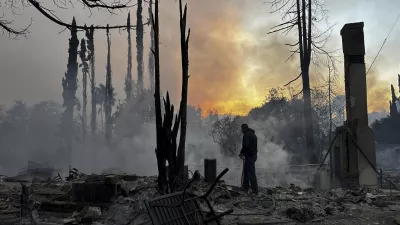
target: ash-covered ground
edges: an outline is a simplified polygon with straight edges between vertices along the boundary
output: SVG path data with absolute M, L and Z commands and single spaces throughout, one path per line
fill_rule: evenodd
M 143 202 L 158 196 L 156 177 L 141 177 L 133 175 L 115 175 L 111 174 L 93 175 L 86 175 L 75 171 L 67 180 L 59 176 L 51 180 L 18 181 L 22 177 L 5 178 L 0 181 L 0 224 L 34 224 L 47 225 L 70 224 L 123 225 L 152 224 Z M 221 212 L 233 208 L 233 213 L 222 218 L 221 224 L 364 224 L 400 224 L 396 217 L 400 212 L 399 192 L 386 190 L 371 190 L 364 188 L 358 188 L 353 190 L 337 189 L 322 191 L 318 191 L 311 188 L 303 189 L 293 184 L 286 187 L 261 187 L 259 195 L 254 197 L 242 192 L 239 187 L 228 185 L 221 180 L 208 198 L 216 211 Z M 113 192 L 108 200 L 106 194 L 101 195 L 102 200 L 88 192 L 75 190 L 72 185 L 89 183 L 106 184 L 111 182 L 119 187 Z M 201 180 L 193 184 L 188 191 L 198 196 L 205 193 L 211 185 Z M 206 214 L 208 209 L 205 205 L 199 204 Z

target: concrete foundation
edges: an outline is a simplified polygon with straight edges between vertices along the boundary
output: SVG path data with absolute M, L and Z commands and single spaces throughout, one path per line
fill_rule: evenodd
M 104 203 L 108 203 L 116 198 L 117 194 L 120 190 L 121 186 L 116 177 L 110 176 L 104 179 L 104 181 L 91 181 L 87 182 L 83 181 L 77 181 L 72 183 L 72 200 L 76 202 L 81 202 Z

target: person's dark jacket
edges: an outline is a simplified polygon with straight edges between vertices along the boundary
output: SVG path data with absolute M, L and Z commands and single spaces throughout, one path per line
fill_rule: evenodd
M 257 137 L 254 130 L 250 128 L 246 129 L 246 130 L 243 135 L 242 148 L 240 153 L 244 155 L 245 156 L 250 156 L 257 155 Z

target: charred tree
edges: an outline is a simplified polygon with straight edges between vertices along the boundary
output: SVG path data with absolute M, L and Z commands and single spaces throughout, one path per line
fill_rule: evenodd
M 308 19 L 306 16 L 306 4 L 305 0 L 301 0 L 301 5 L 299 0 L 297 0 L 297 24 L 299 39 L 299 50 L 301 70 L 303 96 L 304 112 L 305 133 L 306 143 L 307 148 L 313 152 L 315 149 L 315 144 L 313 134 L 312 114 L 311 103 L 311 93 L 310 86 L 309 69 L 311 58 L 311 45 L 312 41 L 311 36 L 311 0 L 309 2 Z M 311 153 L 310 163 L 318 163 L 317 157 L 315 153 Z M 309 26 L 308 28 L 307 21 Z
M 178 167 L 176 172 L 183 177 L 183 173 L 185 160 L 185 149 L 186 139 L 187 117 L 187 109 L 188 87 L 188 82 L 189 76 L 188 71 L 189 63 L 188 48 L 190 33 L 190 29 L 188 30 L 188 34 L 186 37 L 186 27 L 187 7 L 187 3 L 182 13 L 182 0 L 179 0 L 180 14 L 180 30 L 182 66 L 182 81 L 181 100 L 179 113 L 180 125 L 180 136 L 178 150 Z
M 128 59 L 127 74 L 125 80 L 125 87 L 126 99 L 128 99 L 131 97 L 132 93 L 132 52 L 131 33 L 130 12 L 129 14 L 128 12 L 127 24 L 128 42 Z
M 143 65 L 143 22 L 142 13 L 143 9 L 142 4 L 142 0 L 138 0 L 137 7 L 137 17 L 136 34 L 136 38 L 137 58 L 137 66 L 138 82 L 137 80 L 138 86 L 138 96 L 142 96 L 143 92 Z
M 397 97 L 395 93 L 395 90 L 393 85 L 391 85 L 391 101 L 389 102 L 390 106 L 390 116 L 395 117 L 393 116 L 398 116 L 399 114 L 398 110 L 397 109 L 397 101 L 398 101 Z
M 185 159 L 185 151 L 186 129 L 187 120 L 186 115 L 187 111 L 188 73 L 188 46 L 190 30 L 188 35 L 186 38 L 186 15 L 187 9 L 186 5 L 183 13 L 182 9 L 182 4 L 179 0 L 180 14 L 181 46 L 182 60 L 182 97 L 179 111 L 177 115 L 174 114 L 174 107 L 171 103 L 168 91 L 164 103 L 165 110 L 164 117 L 162 119 L 161 110 L 160 85 L 159 50 L 159 31 L 158 8 L 158 0 L 155 3 L 155 20 L 153 15 L 152 18 L 152 22 L 154 30 L 155 48 L 153 51 L 155 58 L 155 103 L 156 117 L 157 143 L 156 154 L 159 174 L 158 177 L 158 183 L 159 191 L 163 194 L 176 191 L 183 187 L 183 171 Z M 177 144 L 177 135 L 181 124 L 179 147 Z M 168 179 L 167 177 L 166 162 L 168 162 Z
M 174 192 L 179 188 L 180 184 L 179 174 L 178 172 L 179 166 L 177 163 L 177 159 L 176 155 L 177 151 L 177 136 L 179 128 L 179 124 L 180 120 L 179 115 L 174 116 L 174 106 L 170 102 L 169 94 L 167 91 L 166 99 L 164 99 L 164 106 L 165 110 L 163 123 L 162 126 L 163 148 L 166 157 L 165 159 L 168 163 L 168 185 L 166 193 L 170 192 L 170 193 Z
M 90 66 L 90 71 L 89 75 L 90 79 L 91 97 L 91 129 L 92 135 L 95 135 L 97 130 L 97 111 L 96 107 L 97 103 L 96 91 L 95 70 L 95 58 L 94 37 L 94 30 L 93 26 L 90 27 L 85 29 L 85 33 L 87 40 L 87 52 L 88 50 L 87 58 L 89 62 Z
M 65 110 L 62 117 L 61 126 L 62 132 L 64 139 L 64 145 L 66 153 L 68 158 L 67 160 L 71 163 L 72 151 L 72 143 L 74 134 L 73 127 L 73 123 L 74 109 L 77 102 L 76 96 L 77 86 L 78 61 L 77 63 L 79 42 L 77 35 L 77 29 L 72 27 L 71 32 L 71 37 L 69 40 L 69 47 L 68 51 L 69 55 L 68 58 L 67 71 L 62 79 L 62 83 L 63 91 L 62 95 L 63 99 L 63 105 Z M 74 17 L 71 24 L 76 24 Z
M 317 32 L 317 27 L 313 24 L 322 20 L 323 19 L 318 18 L 318 13 L 324 15 L 325 10 L 323 4 L 313 0 L 272 0 L 272 7 L 275 8 L 274 12 L 280 11 L 284 11 L 283 18 L 286 21 L 272 28 L 272 31 L 268 32 L 270 33 L 282 32 L 286 34 L 293 30 L 296 30 L 297 36 L 297 42 L 293 44 L 286 44 L 289 46 L 296 46 L 297 48 L 289 58 L 298 52 L 301 72 L 297 77 L 285 85 L 286 86 L 295 81 L 301 77 L 302 79 L 303 107 L 305 134 L 305 143 L 309 153 L 308 163 L 316 164 L 318 161 L 314 136 L 314 131 L 312 115 L 312 104 L 310 84 L 310 64 L 313 60 L 312 55 L 321 54 L 327 55 L 333 66 L 333 69 L 336 70 L 334 57 L 332 56 L 332 52 L 326 51 L 325 46 L 330 35 L 331 27 L 327 31 L 321 32 Z M 327 38 L 323 36 L 327 34 Z
M 154 55 L 155 63 L 154 62 L 155 70 L 155 91 L 154 95 L 155 99 L 155 105 L 156 127 L 156 147 L 155 151 L 157 159 L 158 171 L 158 188 L 160 193 L 164 194 L 168 192 L 167 185 L 166 160 L 166 152 L 164 148 L 164 144 L 163 129 L 161 109 L 160 79 L 160 68 L 159 45 L 159 1 L 155 1 L 155 10 L 154 15 L 152 12 L 152 24 L 154 32 L 154 48 L 152 51 Z
M 149 52 L 148 66 L 149 78 L 149 88 L 151 92 L 154 92 L 155 88 L 154 72 L 154 66 L 155 68 L 154 61 L 154 54 L 151 52 Z M 150 29 L 150 41 L 151 49 L 154 49 L 155 42 L 154 39 L 154 30 L 153 25 L 154 24 L 150 23 L 151 28 Z M 151 20 L 152 12 L 153 1 L 151 0 L 149 2 L 149 9 L 148 7 L 149 13 L 148 11 L 149 16 L 149 20 Z
M 108 51 L 107 55 L 106 76 L 106 83 L 105 104 L 105 136 L 107 141 L 111 141 L 110 140 L 112 136 L 112 113 L 111 115 L 113 100 L 113 95 L 114 91 L 112 85 L 111 63 L 110 61 L 111 59 L 111 47 L 110 34 L 108 29 L 106 30 L 107 38 L 107 45 Z
M 87 62 L 88 60 L 87 55 L 87 51 L 86 42 L 84 38 L 82 38 L 81 43 L 81 48 L 79 54 L 81 61 L 80 67 L 82 67 L 82 76 L 83 74 L 82 81 L 83 88 L 82 93 L 83 102 L 82 111 L 82 136 L 83 142 L 84 144 L 86 139 L 87 121 L 87 78 L 89 70 L 89 66 Z

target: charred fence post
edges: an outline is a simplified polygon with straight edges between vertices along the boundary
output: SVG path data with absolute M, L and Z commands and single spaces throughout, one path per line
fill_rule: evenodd
M 189 172 L 188 165 L 186 165 L 184 166 L 183 177 L 183 182 L 185 185 L 188 181 L 189 177 Z
M 209 183 L 213 183 L 215 180 L 217 175 L 215 174 L 217 173 L 216 168 L 216 159 L 204 159 L 204 173 L 205 181 Z

